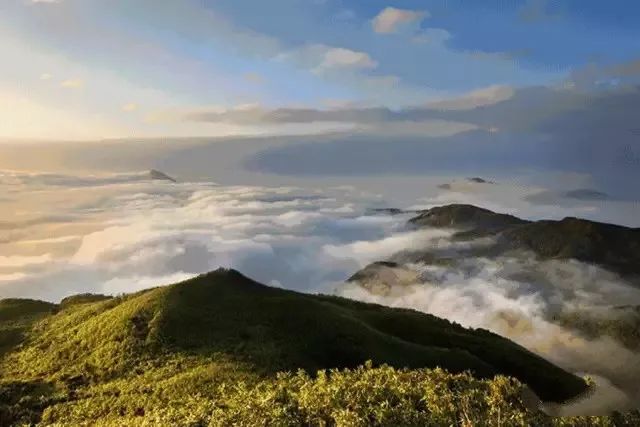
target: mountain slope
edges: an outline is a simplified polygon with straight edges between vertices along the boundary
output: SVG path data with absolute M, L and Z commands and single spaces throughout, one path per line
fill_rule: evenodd
M 416 216 L 410 219 L 409 223 L 416 226 L 445 227 L 449 227 L 488 233 L 499 232 L 512 226 L 525 224 L 529 222 L 511 215 L 495 213 L 487 209 L 477 207 L 472 205 L 460 204 L 453 204 L 451 205 L 441 206 L 422 211 Z
M 531 250 L 542 259 L 576 259 L 580 261 L 596 264 L 615 273 L 625 276 L 640 276 L 640 229 L 569 217 L 559 220 L 527 221 L 511 215 L 496 213 L 489 210 L 471 205 L 453 204 L 433 208 L 422 211 L 408 222 L 414 227 L 445 227 L 458 229 L 457 239 L 464 239 L 483 236 L 493 236 L 498 238 L 494 253 L 510 250 Z
M 144 380 L 143 388 L 169 381 L 197 383 L 201 393 L 223 381 L 254 381 L 282 370 L 339 368 L 354 367 L 369 360 L 398 367 L 418 368 L 439 366 L 454 372 L 470 370 L 482 378 L 501 373 L 519 378 L 545 400 L 561 401 L 575 396 L 587 388 L 584 382 L 513 343 L 487 331 L 466 329 L 442 319 L 413 311 L 362 303 L 336 297 L 309 295 L 264 286 L 232 270 L 218 270 L 181 283 L 121 297 L 95 301 L 85 296 L 75 303 L 59 307 L 45 306 L 50 315 L 32 326 L 22 343 L 8 349 L 0 364 L 0 375 L 12 381 L 0 384 L 18 402 L 40 402 L 33 411 L 44 410 L 49 420 L 55 419 L 56 411 L 76 410 L 78 405 L 94 402 L 91 410 L 100 410 L 104 393 L 121 393 Z M 0 308 L 0 318 L 5 322 L 15 322 L 12 312 Z M 114 410 L 103 406 L 102 411 Z
M 24 340 L 25 335 L 33 323 L 51 314 L 55 309 L 57 305 L 50 303 L 41 301 L 26 299 L 6 299 L 0 301 L 0 356 L 9 351 L 15 346 Z

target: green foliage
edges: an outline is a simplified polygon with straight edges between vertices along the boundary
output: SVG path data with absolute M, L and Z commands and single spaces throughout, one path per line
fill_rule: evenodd
M 157 425 L 190 426 L 462 426 L 635 426 L 640 420 L 638 413 L 600 417 L 549 418 L 540 412 L 528 409 L 523 402 L 524 386 L 516 380 L 502 376 L 481 380 L 468 373 L 452 374 L 440 369 L 396 369 L 386 365 L 374 368 L 370 362 L 354 369 L 320 371 L 313 377 L 301 370 L 296 373 L 287 372 L 260 379 L 247 375 L 229 376 L 229 366 L 213 364 L 201 366 L 188 360 L 182 360 L 178 374 L 175 366 L 148 371 L 138 376 L 90 387 L 72 400 L 52 404 L 45 410 L 41 420 L 41 425 L 78 426 L 150 426 Z
M 56 305 L 46 302 L 27 299 L 5 299 L 0 301 L 0 357 L 22 342 L 26 332 L 33 323 L 49 315 L 56 310 Z
M 110 296 L 99 294 L 84 293 L 70 296 L 62 299 L 59 305 L 61 309 L 64 309 L 74 305 L 102 301 L 113 298 Z
M 585 383 L 505 339 L 483 330 L 468 330 L 450 322 L 410 310 L 395 309 L 333 297 L 308 295 L 262 286 L 236 272 L 220 270 L 182 283 L 126 296 L 88 301 L 84 296 L 67 302 L 63 309 L 51 304 L 20 300 L 0 301 L 0 329 L 23 328 L 20 340 L 12 344 L 0 358 L 0 425 L 136 426 L 153 425 L 201 426 L 208 425 L 524 425 L 532 419 L 552 422 L 537 412 L 526 412 L 519 397 L 522 387 L 518 380 L 495 374 L 507 374 L 527 382 L 541 394 L 572 397 L 585 388 Z M 360 366 L 371 358 L 378 367 Z M 324 368 L 351 368 L 328 371 Z M 306 373 L 320 371 L 313 377 Z

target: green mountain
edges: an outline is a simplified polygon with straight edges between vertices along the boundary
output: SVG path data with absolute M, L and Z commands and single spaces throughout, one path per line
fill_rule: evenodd
M 469 370 L 478 378 L 491 378 L 498 373 L 514 377 L 526 384 L 544 400 L 561 401 L 572 398 L 586 390 L 586 383 L 510 341 L 484 330 L 467 329 L 440 318 L 410 310 L 390 308 L 331 296 L 310 295 L 264 286 L 232 270 L 221 269 L 181 283 L 114 298 L 84 295 L 68 299 L 59 305 L 29 300 L 5 300 L 0 302 L 0 398 L 0 426 L 20 422 L 64 423 L 94 425 L 100 420 L 111 420 L 107 425 L 115 425 L 127 417 L 152 422 L 153 417 L 168 417 L 181 424 L 188 413 L 211 414 L 214 399 L 229 385 L 252 384 L 276 378 L 275 372 L 303 369 L 310 373 L 329 368 L 355 368 L 368 360 L 393 367 L 414 369 L 442 367 L 454 374 Z

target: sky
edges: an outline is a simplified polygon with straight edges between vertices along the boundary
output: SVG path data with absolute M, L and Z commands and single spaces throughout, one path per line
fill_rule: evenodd
M 442 110 L 476 109 L 517 97 L 522 89 L 539 87 L 566 90 L 557 97 L 575 97 L 577 92 L 590 99 L 593 91 L 609 91 L 631 82 L 640 74 L 640 5 L 626 1 L 569 0 L 565 1 L 538 0 L 473 2 L 458 0 L 357 1 L 353 0 L 273 0 L 268 2 L 243 0 L 3 0 L 0 5 L 0 137 L 6 139 L 83 140 L 110 138 L 217 136 L 244 134 L 312 134 L 330 131 L 391 129 L 395 132 L 427 135 L 468 131 L 480 125 L 442 114 L 436 120 L 428 115 L 388 118 L 392 113 L 423 108 Z M 497 131 L 500 127 L 492 125 L 486 130 Z M 330 113 L 321 118 L 313 112 Z

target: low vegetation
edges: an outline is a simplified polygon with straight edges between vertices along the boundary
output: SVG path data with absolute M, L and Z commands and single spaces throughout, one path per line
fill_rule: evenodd
M 394 309 L 333 297 L 308 295 L 263 286 L 234 271 L 220 270 L 182 283 L 114 298 L 82 296 L 58 305 L 27 300 L 0 301 L 0 333 L 4 344 L 0 362 L 0 425 L 103 425 L 107 426 L 164 425 L 192 426 L 261 425 L 488 425 L 637 425 L 636 413 L 597 418 L 552 419 L 525 407 L 524 391 L 532 389 L 546 400 L 562 401 L 586 390 L 586 383 L 511 342 L 486 331 L 466 329 L 441 319 L 409 310 Z

